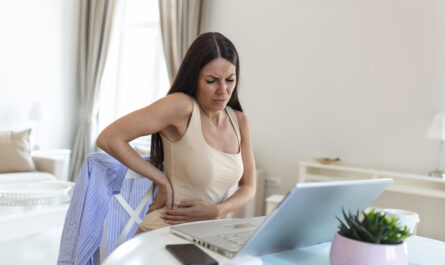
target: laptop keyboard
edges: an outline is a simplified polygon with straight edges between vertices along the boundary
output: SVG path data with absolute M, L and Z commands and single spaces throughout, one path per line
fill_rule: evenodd
M 236 234 L 222 235 L 219 237 L 239 246 L 242 246 L 247 242 L 254 232 L 255 231 L 250 231 L 248 232 L 240 233 Z

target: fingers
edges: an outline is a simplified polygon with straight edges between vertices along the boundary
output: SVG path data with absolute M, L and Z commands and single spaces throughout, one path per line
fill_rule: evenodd
M 179 216 L 165 215 L 161 216 L 161 217 L 164 221 L 167 224 L 172 225 L 179 224 L 183 223 L 190 222 L 189 218 L 185 216 Z
M 181 208 L 183 209 L 167 209 L 166 211 L 166 215 L 179 216 L 188 216 L 189 214 L 189 209 L 185 208 Z
M 186 223 L 188 221 L 164 221 L 168 224 L 173 225 Z
M 167 215 L 163 215 L 161 218 L 166 221 L 190 221 L 188 217 L 184 216 L 177 216 Z
M 195 206 L 197 202 L 195 201 L 179 201 L 175 203 L 177 206 L 184 207 L 190 207 Z
M 164 205 L 164 203 L 156 202 L 156 201 L 152 203 L 152 205 L 151 203 L 148 209 L 147 214 L 158 209 L 162 208 Z

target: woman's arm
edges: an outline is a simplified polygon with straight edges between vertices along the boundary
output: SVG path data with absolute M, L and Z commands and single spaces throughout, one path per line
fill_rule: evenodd
M 161 131 L 170 126 L 176 126 L 185 119 L 187 120 L 191 113 L 193 108 L 193 103 L 190 97 L 182 93 L 175 93 L 165 97 L 146 107 L 131 113 L 117 120 L 104 129 L 99 136 L 96 143 L 96 145 L 114 157 L 129 168 L 143 176 L 148 178 L 158 185 L 163 192 L 166 198 L 157 198 L 166 203 L 169 209 L 172 204 L 172 195 L 171 186 L 168 179 L 165 174 L 143 159 L 129 144 L 130 141 L 138 137 L 152 134 Z
M 166 210 L 165 214 L 161 217 L 169 224 L 176 224 L 193 221 L 213 219 L 219 218 L 229 213 L 242 207 L 255 197 L 256 185 L 255 163 L 251 144 L 250 131 L 247 118 L 242 112 L 236 112 L 240 128 L 241 138 L 241 152 L 244 168 L 243 174 L 239 182 L 237 191 L 231 196 L 222 202 L 217 204 L 210 204 L 199 201 L 187 201 L 177 202 L 176 205 L 180 207 L 186 207 L 172 210 Z

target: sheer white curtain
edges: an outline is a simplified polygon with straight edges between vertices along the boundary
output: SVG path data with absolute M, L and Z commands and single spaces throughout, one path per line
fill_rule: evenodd
M 208 0 L 159 0 L 159 6 L 164 53 L 170 80 L 172 80 L 177 71 L 178 70 L 183 57 L 192 41 L 201 33 L 204 27 L 204 23 L 207 12 Z
M 99 109 L 97 134 L 101 132 L 104 128 L 117 119 L 135 110 L 145 107 L 165 95 L 169 87 L 169 81 L 162 48 L 158 4 L 158 0 L 127 0 L 120 2 L 119 9 L 115 17 L 116 22 L 114 27 L 107 60 L 103 76 L 99 101 Z M 131 143 L 139 153 L 147 153 L 149 148 L 150 137 L 146 136 L 135 140 Z
M 97 126 L 95 117 L 97 113 L 97 97 L 99 90 L 102 75 L 105 63 L 115 8 L 115 0 L 81 0 L 80 17 L 79 41 L 78 79 L 80 92 L 79 123 L 74 142 L 70 168 L 70 180 L 75 180 L 82 165 L 88 153 L 92 151 L 95 145 L 94 128 Z

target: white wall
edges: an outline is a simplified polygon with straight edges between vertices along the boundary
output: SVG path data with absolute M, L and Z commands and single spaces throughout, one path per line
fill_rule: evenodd
M 445 111 L 445 2 L 440 0 L 419 1 L 415 0 L 334 0 L 246 0 L 242 1 L 226 0 L 222 1 L 210 1 L 207 31 L 220 31 L 234 42 L 240 54 L 241 64 L 241 102 L 250 120 L 254 149 L 257 165 L 266 170 L 266 176 L 283 178 L 282 189 L 269 191 L 285 192 L 296 181 L 298 161 L 312 161 L 315 156 L 339 157 L 348 165 L 421 174 L 425 174 L 436 167 L 439 143 L 427 138 L 427 133 L 435 111 Z
M 78 19 L 79 5 L 77 0 L 41 0 L 37 1 L 29 0 L 0 0 L 0 127 L 4 129 L 13 126 L 19 123 L 21 127 L 30 125 L 35 127 L 36 125 L 27 121 L 31 106 L 36 100 L 45 104 L 50 120 L 42 122 L 39 128 L 39 143 L 42 149 L 55 148 L 71 148 L 74 135 L 74 127 L 76 123 L 75 109 L 77 105 L 77 92 L 75 80 L 77 53 Z

